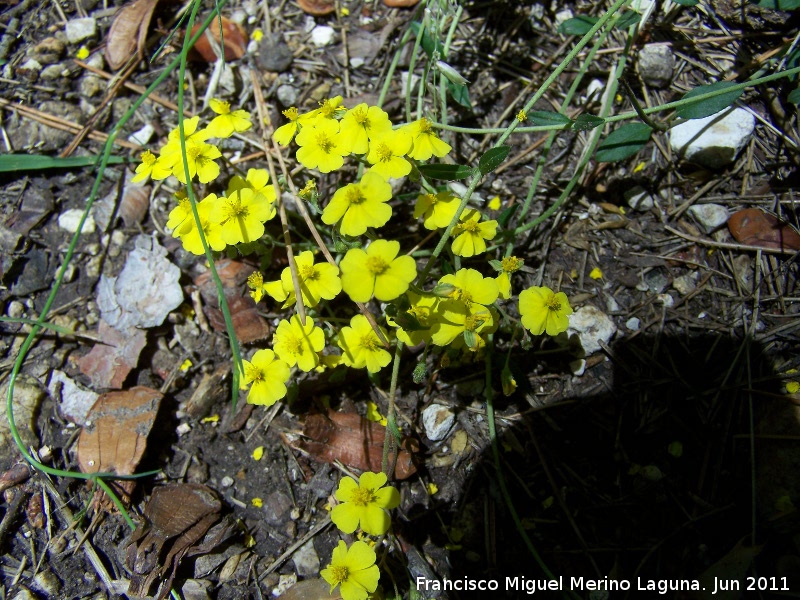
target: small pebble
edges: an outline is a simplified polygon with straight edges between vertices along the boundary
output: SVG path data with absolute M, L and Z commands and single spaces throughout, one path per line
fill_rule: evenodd
M 717 169 L 731 163 L 750 140 L 755 127 L 755 119 L 751 113 L 741 108 L 725 110 L 705 118 L 688 120 L 673 127 L 669 130 L 670 144 L 673 151 L 691 161 L 708 168 Z
M 332 27 L 325 25 L 317 25 L 311 32 L 311 43 L 320 48 L 330 45 L 334 41 L 335 35 L 335 31 Z
M 75 233 L 78 229 L 79 224 L 85 210 L 77 209 L 69 209 L 58 216 L 58 223 L 59 227 L 71 233 Z M 95 232 L 96 226 L 93 216 L 90 213 L 83 226 L 81 233 L 84 234 Z
M 432 404 L 423 410 L 422 417 L 423 424 L 427 437 L 432 441 L 438 441 L 446 438 L 455 423 L 455 415 L 449 407 L 438 404 Z
M 129 136 L 127 141 L 144 146 L 148 144 L 152 138 L 155 132 L 154 128 L 150 123 L 146 124 L 140 129 Z
M 661 293 L 663 294 L 658 294 L 656 298 L 656 302 L 663 304 L 664 307 L 669 308 L 673 306 L 675 302 L 673 297 L 668 293 Z
M 570 19 L 573 18 L 574 14 L 569 8 L 560 11 L 555 14 L 555 23 L 556 27 L 560 26 L 561 24 Z
M 693 205 L 688 209 L 692 215 L 704 229 L 706 233 L 710 233 L 726 224 L 729 216 L 725 206 L 714 204 L 701 204 L 699 205 Z
M 638 212 L 646 212 L 653 208 L 654 204 L 654 199 L 642 186 L 636 186 L 624 192 L 623 195 L 627 205 L 632 209 Z
M 11 318 L 20 318 L 24 316 L 25 310 L 25 306 L 20 302 L 16 300 L 12 300 L 8 305 L 7 310 L 7 316 Z
M 184 435 L 190 432 L 191 428 L 190 424 L 186 423 L 181 423 L 176 429 L 176 433 L 180 436 Z
M 655 43 L 645 45 L 639 52 L 637 65 L 639 73 L 642 79 L 648 86 L 659 89 L 666 88 L 672 82 L 673 72 L 675 65 L 675 59 L 672 50 L 668 44 Z
M 610 317 L 592 305 L 587 305 L 579 309 L 569 316 L 569 327 L 566 334 L 570 337 L 574 334 L 578 335 L 582 348 L 587 356 L 601 350 L 600 342 L 607 345 L 616 332 L 616 326 Z
M 227 488 L 231 487 L 234 483 L 234 481 L 232 477 L 228 476 L 224 476 L 221 480 L 219 485 L 223 488 Z
M 297 100 L 299 93 L 298 89 L 293 86 L 284 84 L 279 86 L 276 91 L 276 94 L 279 102 L 285 107 L 289 107 L 294 106 Z
M 313 539 L 310 539 L 295 552 L 292 558 L 297 574 L 302 577 L 310 577 L 319 573 L 320 565 L 320 559 L 314 547 Z
M 70 44 L 77 44 L 85 40 L 96 36 L 97 32 L 97 24 L 95 19 L 90 17 L 68 20 L 65 27 L 66 38 Z
M 267 71 L 276 72 L 282 72 L 288 69 L 293 61 L 293 53 L 284 40 L 283 35 L 279 33 L 275 33 L 271 35 L 265 35 L 261 40 L 258 53 L 255 58 L 258 66 Z
M 676 278 L 675 279 L 672 284 L 674 289 L 684 296 L 690 293 L 696 289 L 696 281 L 698 274 L 696 273 L 684 275 Z
M 640 319 L 636 317 L 630 317 L 626 322 L 626 328 L 632 331 L 638 331 L 640 328 Z

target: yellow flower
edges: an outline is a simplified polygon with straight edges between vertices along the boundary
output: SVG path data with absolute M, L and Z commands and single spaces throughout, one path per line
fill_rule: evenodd
M 471 257 L 482 253 L 486 251 L 486 245 L 485 241 L 493 239 L 496 235 L 497 223 L 495 220 L 485 221 L 480 224 L 481 214 L 476 210 L 469 210 L 462 213 L 459 224 L 453 230 L 453 234 L 454 238 L 451 247 L 454 254 L 464 257 Z
M 601 268 L 596 267 L 595 266 L 589 274 L 589 277 L 594 280 L 602 279 L 603 275 Z
M 322 221 L 330 226 L 341 220 L 340 230 L 343 235 L 356 236 L 365 233 L 368 227 L 381 227 L 388 221 L 392 213 L 392 208 L 386 203 L 392 196 L 391 186 L 379 175 L 370 170 L 365 173 L 360 182 L 349 184 L 337 190 L 324 210 L 322 216 Z
M 415 206 L 414 214 L 414 218 L 424 217 L 423 224 L 426 229 L 433 230 L 447 227 L 453 218 L 458 208 L 460 202 L 452 193 L 445 191 L 435 194 L 429 193 L 418 196 Z
M 366 251 L 359 248 L 350 249 L 340 263 L 342 275 L 342 287 L 352 300 L 365 303 L 373 297 L 385 302 L 396 298 L 405 292 L 410 284 L 416 277 L 416 263 L 411 256 L 397 256 L 400 250 L 400 245 L 398 241 L 376 240 L 368 246 Z
M 263 37 L 264 33 L 263 32 L 260 28 L 256 28 L 251 34 L 251 38 L 253 41 L 260 42 Z
M 362 541 L 355 541 L 348 550 L 344 541 L 339 540 L 337 547 L 333 550 L 331 563 L 319 573 L 330 586 L 330 594 L 339 585 L 342 600 L 366 600 L 368 595 L 376 591 L 380 578 L 380 571 L 375 562 L 377 558 L 374 550 L 366 543 Z
M 306 372 L 313 370 L 319 363 L 319 358 L 317 353 L 322 351 L 325 345 L 325 338 L 323 330 L 315 326 L 312 318 L 307 315 L 305 325 L 301 324 L 299 315 L 294 315 L 288 321 L 284 319 L 280 321 L 273 337 L 273 348 L 277 356 L 291 367 L 296 364 L 299 369 Z
M 406 295 L 410 304 L 405 313 L 414 319 L 419 325 L 418 330 L 412 319 L 408 325 L 401 314 L 389 323 L 398 327 L 396 334 L 397 338 L 410 347 L 416 346 L 421 343 L 431 341 L 431 328 L 437 319 L 438 306 L 440 298 L 431 294 L 418 294 L 409 290 Z
M 345 147 L 339 134 L 339 123 L 334 119 L 317 119 L 313 124 L 302 127 L 296 137 L 296 143 L 300 146 L 296 154 L 297 160 L 305 167 L 311 169 L 317 168 L 321 173 L 327 173 L 341 168 L 343 164 L 343 156 L 350 152 Z
M 433 156 L 441 158 L 450 152 L 451 146 L 439 138 L 433 129 L 430 121 L 424 117 L 403 127 L 403 129 L 411 135 L 413 146 L 409 156 L 416 160 L 427 160 Z
M 186 155 L 190 178 L 194 178 L 196 174 L 201 183 L 208 183 L 218 177 L 220 172 L 220 168 L 214 161 L 214 159 L 221 157 L 221 152 L 216 146 L 192 139 L 186 141 Z M 177 159 L 172 168 L 172 173 L 181 183 L 186 184 L 184 164 L 180 154 L 180 149 L 178 146 L 177 153 Z
M 555 293 L 547 287 L 531 287 L 521 292 L 519 296 L 519 311 L 522 323 L 533 335 L 539 335 L 545 332 L 550 336 L 554 336 L 566 330 L 569 324 L 568 316 L 573 313 L 566 295 L 562 292 Z
M 468 305 L 475 303 L 486 306 L 490 305 L 497 300 L 499 293 L 496 281 L 491 278 L 485 278 L 477 271 L 473 269 L 459 269 L 455 274 L 445 275 L 439 281 L 440 284 L 450 284 L 454 286 L 454 291 L 450 294 L 450 298 L 456 300 L 460 301 Z
M 411 147 L 411 139 L 407 132 L 400 130 L 389 130 L 380 135 L 370 139 L 367 160 L 372 165 L 371 170 L 381 175 L 386 179 L 393 178 L 398 179 L 409 174 L 411 170 L 411 164 L 405 157 Z
M 149 177 L 158 180 L 164 179 L 171 174 L 171 169 L 164 167 L 164 162 L 159 162 L 158 159 L 151 151 L 147 150 L 140 155 L 141 164 L 138 165 L 135 171 L 136 175 L 130 180 L 135 183 L 146 180 Z
M 469 348 L 474 350 L 483 345 L 480 334 L 493 332 L 496 328 L 496 321 L 493 311 L 485 306 L 475 303 L 466 304 L 465 302 L 457 300 L 447 300 L 440 302 L 436 321 L 431 327 L 431 342 L 436 345 L 441 346 L 451 345 L 455 348 L 459 348 L 465 343 Z
M 275 216 L 276 212 L 272 203 L 264 196 L 256 193 L 250 188 L 243 188 L 235 191 L 227 197 L 220 198 L 212 213 L 212 219 L 216 220 L 222 226 L 222 238 L 229 244 L 247 243 L 258 240 L 264 234 L 264 222 Z
M 289 122 L 276 129 L 272 135 L 273 141 L 282 146 L 287 146 L 292 140 L 300 128 L 300 116 L 296 107 L 291 107 L 281 112 L 282 114 L 288 118 Z
M 265 449 L 264 446 L 259 446 L 254 449 L 252 453 L 252 457 L 255 461 L 259 461 L 263 458 Z
M 501 262 L 501 272 L 495 279 L 498 285 L 500 299 L 508 300 L 511 296 L 511 286 L 510 275 L 520 269 L 524 263 L 524 260 L 512 256 L 503 258 Z
M 387 425 L 387 420 L 385 416 L 381 414 L 378 406 L 374 402 L 368 401 L 366 407 L 366 418 L 370 421 L 379 423 L 386 428 Z
M 209 137 L 226 138 L 230 137 L 235 132 L 242 132 L 246 131 L 252 127 L 252 123 L 250 119 L 250 113 L 243 110 L 238 110 L 231 112 L 229 102 L 223 101 L 216 99 L 211 99 L 209 102 L 210 109 L 218 115 L 209 124 L 206 129 Z
M 247 171 L 245 179 L 238 175 L 233 176 L 228 184 L 227 195 L 230 196 L 236 191 L 245 188 L 250 188 L 258 195 L 271 204 L 275 202 L 276 198 L 275 186 L 269 185 L 269 173 L 264 169 L 256 169 L 252 168 Z M 275 216 L 276 212 L 273 206 L 271 215 L 267 220 L 271 219 Z
M 527 114 L 524 109 L 522 109 L 517 113 L 516 118 L 519 122 L 523 122 L 528 119 L 527 118 Z
M 342 328 L 339 334 L 338 345 L 343 351 L 342 361 L 353 368 L 365 368 L 372 373 L 377 372 L 391 362 L 391 355 L 385 348 L 365 316 L 358 314 L 351 318 L 350 325 Z M 381 328 L 382 332 L 386 338 L 385 331 Z
M 166 227 L 173 231 L 173 236 L 176 237 L 192 226 L 186 219 L 193 219 L 193 214 L 191 208 L 191 204 L 189 200 L 185 195 L 181 194 L 180 197 L 176 194 L 179 201 L 178 205 L 170 211 Z
M 334 497 L 342 503 L 334 507 L 331 513 L 331 520 L 344 533 L 352 533 L 360 526 L 363 531 L 371 535 L 382 535 L 388 531 L 391 523 L 390 517 L 386 511 L 397 507 L 401 501 L 398 491 L 392 487 L 383 487 L 387 481 L 387 476 L 383 473 L 363 472 L 358 481 L 350 477 L 342 477 Z
M 251 503 L 253 507 L 258 508 L 262 508 L 263 506 L 263 502 L 262 498 L 258 497 L 255 497 L 251 499 Z
M 252 361 L 242 360 L 244 370 L 241 387 L 245 388 L 250 384 L 250 390 L 247 397 L 247 402 L 251 404 L 270 406 L 287 394 L 286 384 L 290 376 L 289 366 L 284 362 L 276 358 L 274 352 L 268 349 L 263 349 L 258 351 L 252 356 Z
M 322 299 L 331 300 L 342 291 L 342 286 L 338 268 L 326 262 L 315 264 L 312 251 L 305 251 L 295 258 L 295 262 L 304 305 L 310 307 L 316 306 Z M 281 274 L 281 283 L 287 296 L 284 308 L 296 302 L 290 267 L 285 267 Z
M 76 54 L 76 58 L 79 60 L 83 60 L 87 58 L 90 54 L 90 52 L 88 48 L 84 45 L 83 45 L 77 50 Z
M 491 210 L 497 211 L 501 208 L 502 204 L 500 197 L 496 194 L 495 196 L 491 198 L 488 204 L 488 208 Z
M 225 249 L 227 245 L 222 236 L 222 227 L 210 217 L 218 202 L 216 194 L 210 194 L 197 204 L 197 210 L 201 225 L 208 245 L 212 250 L 221 251 Z M 180 239 L 185 250 L 196 255 L 204 255 L 204 250 L 194 216 L 189 206 L 189 214 L 178 229 L 174 231 L 173 236 Z
M 368 149 L 370 139 L 381 137 L 388 132 L 392 131 L 392 126 L 387 113 L 377 106 L 369 106 L 364 102 L 346 112 L 340 122 L 340 135 L 344 149 L 357 154 L 365 154 Z

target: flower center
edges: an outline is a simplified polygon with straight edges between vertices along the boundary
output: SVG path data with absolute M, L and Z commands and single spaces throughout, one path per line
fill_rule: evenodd
M 252 383 L 257 383 L 262 381 L 265 379 L 265 375 L 263 371 L 258 367 L 254 365 L 250 364 L 245 366 L 245 379 Z
M 503 258 L 501 262 L 503 270 L 508 273 L 516 272 L 523 265 L 523 261 L 516 257 L 512 256 L 510 257 Z
M 287 339 L 285 343 L 286 348 L 289 353 L 296 356 L 304 354 L 304 350 L 302 340 L 296 337 L 292 336 Z
M 421 118 L 418 126 L 420 134 L 432 134 L 432 127 L 430 122 L 425 117 Z
M 353 115 L 354 120 L 360 125 L 366 129 L 370 129 L 370 122 L 368 118 L 368 113 L 362 106 L 354 110 Z
M 317 280 L 319 275 L 316 269 L 313 265 L 303 265 L 297 270 L 302 280 Z
M 468 232 L 474 234 L 478 229 L 478 222 L 474 220 L 467 220 L 460 223 L 459 227 L 462 232 Z
M 186 148 L 186 153 L 188 158 L 193 161 L 197 161 L 200 156 L 201 156 L 202 152 L 202 148 L 198 145 L 193 145 Z
M 545 301 L 545 305 L 549 310 L 553 312 L 557 312 L 561 311 L 561 305 L 556 298 L 555 293 Z
M 151 151 L 147 150 L 140 155 L 140 158 L 145 166 L 150 166 L 155 164 L 157 160 L 155 156 Z
M 431 206 L 434 206 L 438 201 L 437 195 L 432 193 L 429 193 L 425 196 Z
M 372 334 L 368 334 L 361 337 L 360 342 L 360 346 L 367 351 L 374 352 L 380 348 L 380 344 L 376 337 Z
M 473 315 L 468 315 L 465 319 L 464 326 L 466 330 L 474 332 L 484 323 L 484 319 L 479 316 Z
M 390 161 L 393 155 L 392 149 L 385 143 L 380 143 L 377 149 L 377 155 L 380 162 L 386 162 Z
M 472 298 L 470 292 L 456 287 L 452 295 L 454 299 L 459 300 L 464 303 L 468 306 L 472 303 Z
M 335 146 L 334 141 L 325 133 L 318 133 L 315 139 L 316 143 L 323 152 L 329 155 Z
M 230 103 L 226 101 L 220 101 L 217 107 L 219 110 L 218 114 L 226 114 L 230 113 Z
M 283 111 L 283 115 L 292 122 L 297 120 L 299 116 L 298 109 L 293 106 Z
M 261 272 L 257 271 L 254 272 L 248 277 L 247 282 L 248 287 L 255 289 L 259 288 L 263 286 L 263 276 Z
M 246 219 L 249 213 L 248 208 L 241 205 L 241 203 L 238 192 L 235 192 L 232 196 L 228 198 L 224 208 L 227 215 L 227 219 L 236 219 L 241 218 Z
M 346 566 L 331 565 L 329 568 L 333 579 L 335 583 L 334 587 L 348 580 L 349 576 L 349 568 Z
M 367 259 L 366 267 L 372 274 L 377 276 L 382 274 L 389 268 L 389 264 L 380 256 L 372 256 Z
M 351 501 L 354 505 L 362 507 L 366 506 L 371 503 L 375 501 L 375 495 L 373 490 L 369 488 L 362 488 L 360 487 L 353 491 Z
M 347 188 L 345 197 L 348 203 L 356 205 L 363 203 L 366 199 L 359 187 L 355 185 L 352 185 Z
M 334 117 L 338 107 L 331 102 L 329 98 L 320 103 L 320 114 L 325 118 L 329 118 L 329 119 Z

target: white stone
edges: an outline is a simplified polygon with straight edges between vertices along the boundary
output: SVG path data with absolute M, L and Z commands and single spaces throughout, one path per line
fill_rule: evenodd
M 569 316 L 569 327 L 567 331 L 567 336 L 577 335 L 587 357 L 601 349 L 600 342 L 607 345 L 617 330 L 613 320 L 600 310 L 590 304 L 579 309 Z
M 18 70 L 28 72 L 34 73 L 38 73 L 42 70 L 43 66 L 40 62 L 33 58 L 28 58 L 23 64 L 18 67 Z
M 638 331 L 640 328 L 640 318 L 632 317 L 626 321 L 626 328 L 632 331 Z
M 85 40 L 96 36 L 97 32 L 97 24 L 95 19 L 90 17 L 68 20 L 65 27 L 65 32 L 67 39 L 70 44 L 78 44 Z
M 556 13 L 555 18 L 555 24 L 558 28 L 561 24 L 570 19 L 574 17 L 574 13 L 568 8 L 560 11 Z
M 690 293 L 696 289 L 696 282 L 698 274 L 694 273 L 685 275 L 675 278 L 672 285 L 674 289 L 684 296 Z
M 191 430 L 191 425 L 188 423 L 182 423 L 176 428 L 176 432 L 179 437 L 189 433 Z
M 79 224 L 85 210 L 77 209 L 70 209 L 58 216 L 58 223 L 59 227 L 71 233 L 75 233 L 78 229 Z M 94 232 L 96 228 L 96 224 L 91 212 L 87 218 L 80 233 L 85 234 Z
M 335 35 L 335 31 L 332 27 L 325 25 L 319 25 L 314 27 L 311 33 L 311 42 L 317 47 L 324 47 L 329 45 L 333 42 Z
M 598 79 L 592 79 L 589 83 L 586 89 L 586 98 L 591 100 L 595 100 L 599 99 L 605 87 L 605 83 Z
M 141 129 L 135 132 L 128 137 L 128 141 L 134 144 L 138 144 L 144 146 L 148 144 L 155 132 L 154 127 L 149 123 L 144 125 Z
M 286 107 L 294 106 L 299 95 L 299 90 L 293 86 L 284 84 L 279 86 L 276 91 L 277 98 L 282 105 Z
M 295 568 L 298 575 L 305 578 L 313 576 L 319 573 L 320 565 L 320 560 L 313 543 L 313 539 L 310 539 L 297 550 L 292 557 Z
M 427 437 L 432 441 L 438 441 L 446 438 L 455 423 L 455 414 L 446 406 L 438 404 L 432 404 L 423 410 L 422 417 L 423 424 Z
M 672 80 L 675 63 L 674 55 L 669 45 L 660 43 L 648 44 L 641 49 L 638 55 L 637 67 L 642 80 L 648 85 L 655 88 L 664 88 L 670 85 Z
M 702 204 L 700 205 L 693 205 L 688 209 L 692 215 L 704 229 L 708 234 L 726 224 L 728 220 L 728 210 L 723 206 L 715 204 Z
M 624 192 L 623 196 L 628 206 L 632 209 L 639 212 L 646 212 L 653 208 L 654 204 L 654 199 L 642 186 L 636 186 Z
M 573 375 L 579 377 L 584 375 L 586 368 L 586 364 L 587 364 L 585 359 L 578 359 L 568 363 Z
M 720 168 L 732 162 L 748 142 L 755 128 L 755 119 L 751 113 L 741 108 L 725 110 L 705 118 L 688 120 L 670 129 L 670 144 L 673 151 L 683 156 L 688 160 L 709 168 Z
M 297 583 L 297 576 L 294 572 L 289 574 L 280 574 L 279 581 L 272 591 L 272 595 L 275 597 L 280 597 L 285 593 L 293 586 Z
M 656 296 L 656 302 L 662 304 L 665 308 L 669 308 L 674 306 L 674 298 L 668 293 L 661 293 Z

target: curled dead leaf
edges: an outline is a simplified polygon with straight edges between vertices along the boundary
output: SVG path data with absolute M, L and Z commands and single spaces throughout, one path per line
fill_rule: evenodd
M 755 208 L 748 208 L 736 212 L 728 219 L 728 227 L 733 237 L 740 243 L 765 248 L 784 250 L 800 250 L 800 234 L 789 224 L 779 220 L 776 216 Z
M 335 9 L 335 4 L 333 0 L 297 0 L 298 4 L 303 11 L 313 16 L 324 16 L 333 13 Z
M 386 428 L 378 423 L 366 420 L 356 413 L 344 413 L 329 411 L 327 415 L 315 414 L 306 417 L 303 433 L 307 440 L 298 440 L 291 445 L 318 461 L 332 463 L 338 460 L 349 467 L 364 471 L 379 472 L 381 467 Z M 405 479 L 413 475 L 417 469 L 414 463 L 412 452 L 416 451 L 415 440 L 408 438 L 403 443 L 397 457 L 395 472 L 395 479 Z
M 222 16 L 222 36 L 224 40 L 224 52 L 226 62 L 244 57 L 249 39 L 246 31 L 242 25 Z M 210 63 L 216 62 L 217 54 L 212 47 L 212 43 L 209 39 L 213 40 L 213 44 L 222 47 L 220 35 L 220 18 L 216 17 L 196 43 L 193 49 L 202 59 Z M 194 25 L 191 35 L 194 36 L 199 30 L 201 25 Z
M 109 30 L 106 40 L 105 57 L 111 69 L 116 70 L 122 67 L 135 54 L 141 56 L 144 49 L 149 25 L 158 0 L 135 0 L 123 6 L 117 14 Z
M 389 7 L 396 8 L 402 8 L 415 6 L 420 0 L 384 0 L 384 4 Z
M 132 182 L 133 174 L 130 170 L 126 170 L 124 183 L 119 208 L 119 214 L 123 221 L 126 227 L 131 227 L 141 222 L 146 215 L 149 207 L 152 186 L 148 184 Z

